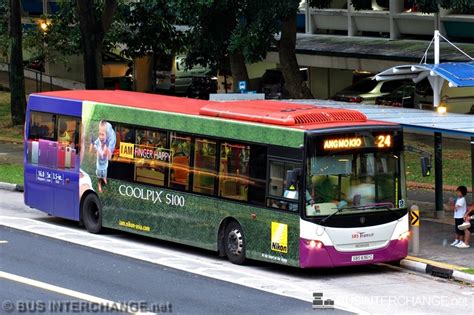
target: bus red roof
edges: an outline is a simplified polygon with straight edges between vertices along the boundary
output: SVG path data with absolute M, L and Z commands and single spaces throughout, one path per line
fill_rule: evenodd
M 59 91 L 38 93 L 38 95 L 56 98 L 64 98 L 102 103 L 160 111 L 166 111 L 191 115 L 202 115 L 244 121 L 277 125 L 291 127 L 305 130 L 344 126 L 353 126 L 363 124 L 389 124 L 384 122 L 368 121 L 365 115 L 355 110 L 337 109 L 278 101 L 268 101 L 260 100 L 244 101 L 218 102 L 145 93 L 116 90 L 69 90 L 67 91 Z

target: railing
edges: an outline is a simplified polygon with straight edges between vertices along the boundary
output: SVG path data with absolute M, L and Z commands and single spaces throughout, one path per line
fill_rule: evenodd
M 85 85 L 84 83 L 62 78 L 52 76 L 43 72 L 32 69 L 28 69 L 24 68 L 24 74 L 25 78 L 30 79 L 35 81 L 35 88 L 36 92 L 44 92 L 43 88 L 46 88 L 46 90 L 53 91 L 54 86 L 65 89 L 85 89 Z M 10 73 L 10 63 L 0 63 L 0 71 Z M 46 87 L 49 83 L 49 89 Z

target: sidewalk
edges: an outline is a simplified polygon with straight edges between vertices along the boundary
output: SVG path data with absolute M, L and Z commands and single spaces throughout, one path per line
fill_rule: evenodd
M 443 220 L 446 222 L 451 222 L 451 224 L 438 222 L 431 219 L 422 219 L 420 223 L 420 250 L 416 257 L 417 257 L 443 263 L 456 265 L 468 268 L 474 268 L 474 246 L 467 249 L 460 249 L 449 246 L 454 241 L 454 219 Z

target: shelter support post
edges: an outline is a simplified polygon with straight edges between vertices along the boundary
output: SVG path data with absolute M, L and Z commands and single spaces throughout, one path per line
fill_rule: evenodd
M 471 204 L 474 203 L 474 136 L 472 137 L 471 138 L 471 173 L 472 187 L 471 200 Z
M 443 198 L 443 185 L 442 162 L 442 134 L 438 132 L 435 132 L 434 137 L 434 145 L 435 167 L 435 217 L 438 219 L 444 219 Z

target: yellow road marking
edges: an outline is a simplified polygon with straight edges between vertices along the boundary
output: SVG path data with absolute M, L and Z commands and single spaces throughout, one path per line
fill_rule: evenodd
M 427 259 L 411 256 L 407 256 L 406 259 L 420 262 L 432 265 L 437 267 L 450 269 L 462 271 L 463 270 L 468 268 L 460 266 L 459 266 L 446 263 L 438 262 Z
M 136 312 L 132 311 L 130 307 L 126 305 L 87 294 L 72 290 L 53 285 L 39 281 L 20 276 L 6 272 L 0 271 L 0 278 L 2 278 L 21 283 L 31 286 L 65 295 L 82 300 L 83 300 L 101 305 L 113 307 L 115 309 L 117 308 L 124 312 L 135 314 L 153 314 L 155 313 L 143 312 Z

